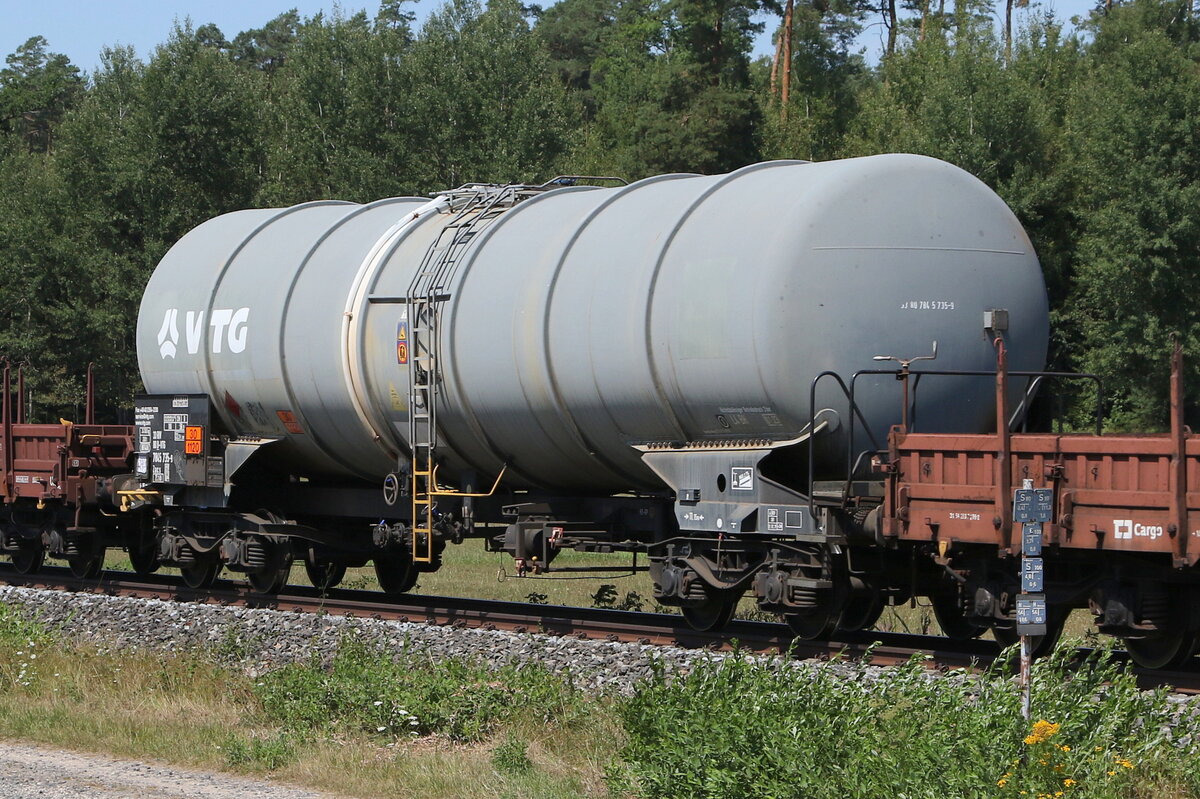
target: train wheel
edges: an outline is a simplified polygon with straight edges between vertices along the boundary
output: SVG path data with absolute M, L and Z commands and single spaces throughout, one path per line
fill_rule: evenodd
M 190 565 L 180 566 L 180 572 L 185 585 L 196 590 L 203 590 L 211 587 L 214 583 L 222 569 L 222 565 L 218 560 L 200 562 Z
M 858 631 L 872 628 L 881 616 L 884 607 L 883 596 L 873 592 L 868 594 L 859 594 L 852 596 L 847 602 L 836 628 L 845 631 Z
M 290 556 L 283 565 L 272 565 L 247 573 L 247 578 L 251 587 L 256 593 L 275 595 L 287 585 L 290 574 L 292 563 Z
M 39 544 L 34 546 L 22 547 L 18 550 L 11 553 L 11 558 L 14 569 L 21 574 L 33 574 L 40 570 L 45 560 L 45 551 Z
M 272 595 L 276 594 L 287 584 L 293 562 L 293 555 L 290 543 L 263 537 L 253 537 L 252 542 L 261 545 L 265 563 L 260 568 L 247 572 L 247 579 L 252 589 L 258 593 Z
M 377 555 L 374 559 L 374 566 L 377 578 L 382 590 L 389 594 L 402 594 L 412 589 L 417 581 L 419 574 L 408 554 L 402 552 Z
M 276 594 L 286 586 L 290 576 L 291 566 L 290 561 L 286 566 L 276 567 L 269 567 L 253 571 L 247 573 L 247 579 L 251 587 L 255 592 L 263 594 Z
M 706 599 L 700 604 L 681 607 L 681 613 L 689 626 L 698 631 L 712 631 L 719 630 L 728 624 L 735 612 L 742 592 L 735 592 L 711 590 L 706 592 Z
M 827 640 L 837 630 L 840 614 L 828 607 L 819 607 L 802 612 L 784 614 L 783 618 L 795 636 L 803 640 Z
M 312 585 L 321 590 L 332 588 L 339 584 L 345 576 L 346 570 L 346 565 L 336 563 L 323 559 L 318 558 L 311 548 L 305 558 L 304 565 L 306 574 Z
M 156 572 L 161 565 L 159 559 L 155 542 L 152 538 L 148 544 L 139 540 L 135 540 L 127 546 L 127 551 L 131 565 L 135 572 L 141 576 L 147 576 Z
M 936 594 L 930 597 L 934 617 L 942 631 L 943 635 L 953 640 L 964 641 L 978 638 L 987 630 L 986 626 L 976 624 L 968 620 L 956 595 L 952 594 Z
M 1135 664 L 1146 669 L 1160 669 L 1181 666 L 1191 658 L 1196 648 L 1196 636 L 1192 634 L 1176 633 L 1141 639 L 1124 639 L 1124 647 Z
M 105 555 L 105 550 L 101 547 L 99 551 L 85 556 L 79 556 L 68 559 L 68 567 L 72 575 L 79 579 L 92 579 L 98 577 L 103 570 Z

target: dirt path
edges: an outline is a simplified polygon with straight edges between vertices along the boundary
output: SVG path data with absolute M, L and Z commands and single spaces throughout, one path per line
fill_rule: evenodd
M 158 764 L 47 748 L 20 742 L 0 741 L 0 799 L 333 799 L 332 795 L 278 785 L 266 781 L 224 774 L 214 774 Z

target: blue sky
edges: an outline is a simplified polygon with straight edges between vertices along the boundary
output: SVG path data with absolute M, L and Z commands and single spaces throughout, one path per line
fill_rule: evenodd
M 31 36 L 41 35 L 48 39 L 51 51 L 65 53 L 75 65 L 89 72 L 98 65 L 101 48 L 113 45 L 132 45 L 140 57 L 147 59 L 155 46 L 166 40 L 175 21 L 190 18 L 195 26 L 211 22 L 216 24 L 229 39 L 242 30 L 260 27 L 268 20 L 295 6 L 304 18 L 323 11 L 329 16 L 334 10 L 336 3 L 320 0 L 68 0 L 64 3 L 44 0 L 0 0 L 0 56 L 12 53 Z M 1064 20 L 1086 12 L 1093 4 L 1092 0 L 1043 0 L 1042 5 Z M 346 16 L 365 9 L 371 16 L 378 10 L 378 0 L 348 0 L 340 6 Z M 882 31 L 877 28 L 864 33 L 862 44 L 870 50 L 878 50 Z M 419 0 L 413 7 L 421 20 L 443 0 Z M 769 32 L 762 37 L 756 49 L 757 54 L 770 52 Z

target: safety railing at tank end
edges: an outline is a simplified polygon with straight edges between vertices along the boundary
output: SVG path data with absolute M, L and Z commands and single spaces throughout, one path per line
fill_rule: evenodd
M 843 493 L 848 489 L 864 458 L 883 451 L 856 400 L 857 383 L 860 377 L 877 376 L 890 376 L 903 383 L 902 415 L 904 432 L 912 432 L 917 420 L 917 393 L 921 377 L 997 377 L 999 370 L 928 370 L 911 371 L 906 364 L 899 369 L 865 369 L 854 372 L 848 387 L 839 373 L 832 371 L 824 371 L 814 377 L 810 384 L 809 406 L 810 412 L 808 430 L 815 432 L 816 418 L 819 414 L 816 405 L 817 386 L 824 380 L 832 377 L 849 403 L 850 417 L 848 428 L 846 454 L 846 472 Z M 1098 375 L 1090 373 L 1041 371 L 1004 371 L 1011 378 L 1027 378 L 1029 382 L 1021 401 L 1009 420 L 1009 430 L 1028 415 L 1030 402 L 1044 380 L 1090 380 L 1096 385 L 1096 406 L 1095 435 L 1102 436 L 1104 399 L 1103 382 Z M 813 434 L 808 441 L 808 501 L 810 513 L 815 521 L 815 458 L 816 438 Z M 856 419 L 860 422 L 873 448 L 855 455 L 855 437 Z M 910 395 L 908 377 L 913 377 Z
M 558 175 L 540 184 L 514 183 L 509 184 L 474 182 L 464 184 L 454 189 L 449 189 L 438 192 L 437 196 L 444 197 L 451 201 L 448 210 L 455 213 L 458 209 L 454 207 L 455 199 L 467 203 L 481 196 L 498 195 L 505 195 L 518 199 L 532 196 L 556 189 L 594 183 L 609 183 L 619 186 L 628 185 L 628 180 L 614 176 L 570 175 Z

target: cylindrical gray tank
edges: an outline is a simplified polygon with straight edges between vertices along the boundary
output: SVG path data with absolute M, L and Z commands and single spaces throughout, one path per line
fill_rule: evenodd
M 511 484 L 602 491 L 658 486 L 633 443 L 795 437 L 808 425 L 810 381 L 819 371 L 853 372 L 878 367 L 874 355 L 916 356 L 940 347 L 930 369 L 994 369 L 994 349 L 982 326 L 985 309 L 1008 309 L 1010 369 L 1041 369 L 1048 335 L 1048 308 L 1042 273 L 1027 236 L 1009 208 L 980 181 L 950 164 L 914 155 L 883 155 L 825 163 L 771 162 L 716 176 L 667 175 L 616 188 L 566 187 L 524 201 L 478 233 L 460 259 L 440 323 L 443 381 L 439 418 L 445 475 L 473 469 L 484 482 L 508 460 Z M 431 242 L 451 217 L 424 199 L 400 198 L 364 205 L 318 202 L 281 210 L 250 210 L 219 216 L 187 234 L 162 260 L 143 294 L 137 333 L 141 375 L 148 393 L 208 393 L 227 427 L 240 434 L 283 437 L 274 454 L 294 473 L 380 480 L 406 450 L 408 379 L 395 347 L 406 306 L 378 300 L 404 296 Z M 919 389 L 921 429 L 983 431 L 994 425 L 993 387 L 990 380 L 928 378 Z M 862 380 L 859 401 L 877 437 L 899 420 L 901 402 L 894 378 Z M 848 416 L 830 383 L 817 404 L 840 409 L 841 427 L 827 436 L 833 444 L 846 432 Z

